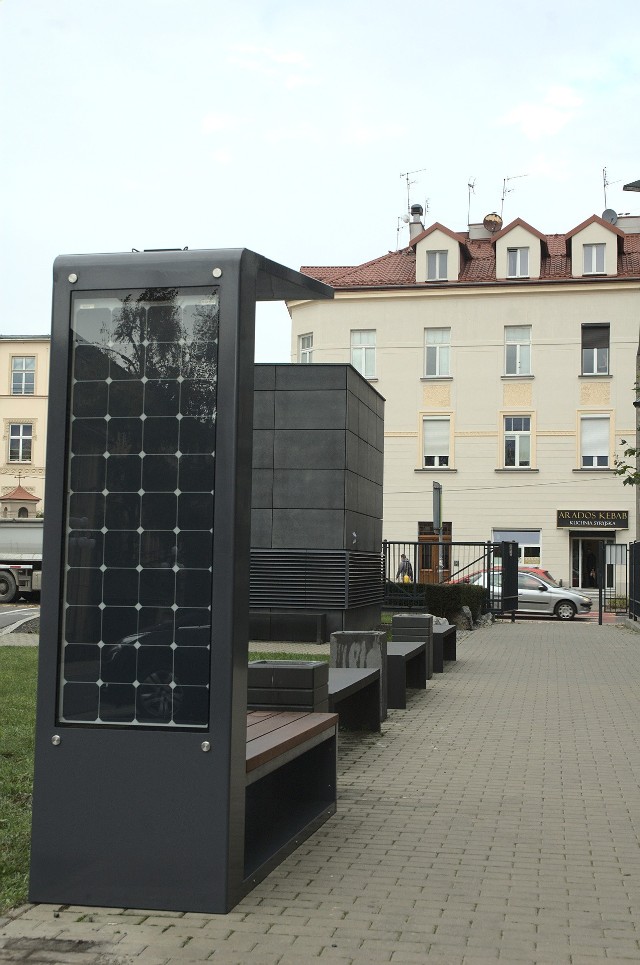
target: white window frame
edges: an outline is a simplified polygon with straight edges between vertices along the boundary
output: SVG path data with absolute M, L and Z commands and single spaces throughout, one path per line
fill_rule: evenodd
M 601 325 L 583 325 L 581 335 L 581 358 L 582 364 L 581 375 L 609 375 L 610 343 L 610 326 L 604 323 Z M 590 328 L 599 328 L 603 329 L 606 327 L 607 331 L 607 345 L 598 347 L 584 348 L 584 339 L 585 331 Z
M 422 416 L 422 467 L 426 469 L 451 468 L 451 419 L 450 415 L 431 414 Z M 427 428 L 430 424 L 433 428 L 435 423 L 443 423 L 447 426 L 438 426 L 434 431 L 441 436 L 439 441 L 427 443 Z
M 532 375 L 531 325 L 522 325 L 520 326 L 505 326 L 505 375 L 512 376 Z M 528 339 L 521 337 L 525 329 L 528 333 Z M 509 350 L 515 348 L 515 352 Z
M 13 464 L 18 463 L 31 463 L 33 450 L 33 423 L 9 423 L 9 443 L 8 462 Z M 17 444 L 18 458 L 12 458 L 12 450 Z M 28 456 L 25 456 L 25 450 L 28 443 Z
M 448 280 L 448 251 L 446 250 L 433 250 L 427 251 L 427 281 L 444 281 Z
M 298 337 L 298 362 L 304 364 L 311 364 L 313 360 L 313 333 L 306 333 Z
M 446 327 L 425 328 L 425 341 L 424 374 L 425 378 L 450 377 L 450 347 L 451 329 Z M 436 333 L 442 334 L 441 339 Z
M 371 379 L 376 377 L 376 330 L 351 330 L 351 364 L 366 378 Z
M 36 360 L 36 356 L 11 356 L 11 395 L 35 395 L 35 380 Z M 31 376 L 30 380 L 27 378 Z
M 529 277 L 529 247 L 515 247 L 513 248 L 507 248 L 507 278 L 524 277 Z
M 606 274 L 606 243 L 591 243 L 583 245 L 583 274 Z M 600 261 L 601 267 L 597 267 Z
M 512 469 L 531 468 L 532 464 L 532 419 L 531 414 L 519 414 L 503 415 L 503 467 Z M 507 443 L 513 441 L 514 461 L 512 465 L 507 458 Z M 520 421 L 524 425 L 518 425 Z
M 582 413 L 580 417 L 579 439 L 580 459 L 580 469 L 610 469 L 610 459 L 611 441 L 610 437 L 611 421 L 611 415 L 603 413 Z M 600 440 L 587 440 L 586 445 L 584 440 L 585 431 L 590 432 L 596 436 L 601 436 Z M 585 449 L 593 451 L 585 452 Z M 591 426 L 590 431 L 587 426 Z
M 542 530 L 518 530 L 494 528 L 492 532 L 492 542 L 513 541 L 518 543 L 518 565 L 540 566 L 542 557 L 541 542 Z M 534 550 L 534 553 L 527 556 L 526 549 Z M 530 558 L 535 555 L 535 559 Z

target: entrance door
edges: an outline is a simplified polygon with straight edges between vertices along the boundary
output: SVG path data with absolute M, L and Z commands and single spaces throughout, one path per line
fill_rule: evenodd
M 451 522 L 443 522 L 442 535 L 434 533 L 433 522 L 418 522 L 419 553 L 418 582 L 422 584 L 444 582 L 450 578 L 450 549 L 452 526 Z
M 608 537 L 584 536 L 571 536 L 571 545 L 572 586 L 587 589 L 598 589 L 598 562 L 601 543 L 614 544 L 616 539 Z M 607 567 L 605 578 L 605 586 L 610 586 L 610 578 Z

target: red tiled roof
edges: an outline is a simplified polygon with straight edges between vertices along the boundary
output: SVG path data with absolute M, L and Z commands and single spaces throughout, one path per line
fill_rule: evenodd
M 599 223 L 610 229 L 617 236 L 618 250 L 617 277 L 640 277 L 640 233 L 625 233 L 594 215 L 567 234 L 543 235 L 521 219 L 517 219 L 496 235 L 485 239 L 470 240 L 467 233 L 455 233 L 445 229 L 446 233 L 461 244 L 461 266 L 458 278 L 448 283 L 438 282 L 438 287 L 449 284 L 496 281 L 494 239 L 503 235 L 518 223 L 541 239 L 541 257 L 540 280 L 572 279 L 569 238 L 588 224 Z M 357 266 L 302 266 L 301 271 L 338 289 L 391 287 L 403 287 L 415 285 L 415 251 L 413 246 L 420 237 L 425 237 L 441 225 L 436 224 L 412 241 L 409 247 L 382 256 Z
M 30 493 L 20 485 L 4 495 L 0 495 L 0 501 L 14 500 L 17 501 L 39 501 L 39 498 Z
M 367 287 L 382 285 L 404 285 L 415 284 L 415 253 L 409 248 L 390 253 L 358 266 L 333 268 L 302 266 L 301 272 L 331 285 L 336 288 Z

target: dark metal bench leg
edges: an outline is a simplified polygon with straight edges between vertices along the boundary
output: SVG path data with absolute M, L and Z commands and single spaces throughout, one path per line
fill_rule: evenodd
M 406 664 L 406 687 L 409 689 L 425 689 L 427 677 L 427 667 L 426 650 L 423 650 L 421 653 L 409 659 Z
M 406 709 L 406 665 L 404 657 L 388 654 L 387 659 L 387 704 L 389 708 L 396 709 Z
M 443 658 L 443 642 L 441 634 L 434 634 L 433 639 L 433 669 L 434 673 L 444 673 Z

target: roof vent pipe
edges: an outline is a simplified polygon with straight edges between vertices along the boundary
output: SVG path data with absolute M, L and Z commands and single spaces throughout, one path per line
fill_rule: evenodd
M 410 240 L 411 241 L 424 230 L 424 226 L 421 221 L 424 211 L 422 205 L 418 204 L 413 204 L 410 209 L 411 217 L 409 226 Z

